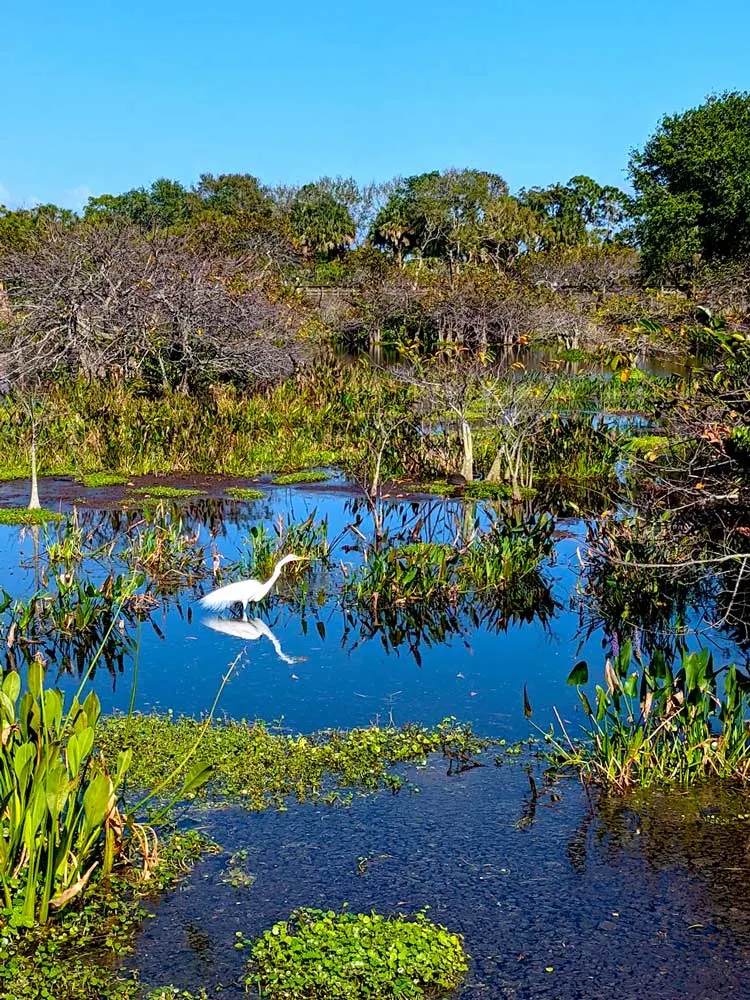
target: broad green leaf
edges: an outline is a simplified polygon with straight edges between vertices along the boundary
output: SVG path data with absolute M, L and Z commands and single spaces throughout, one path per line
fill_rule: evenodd
M 567 679 L 567 683 L 570 685 L 580 685 L 588 683 L 588 668 L 586 660 L 580 660 L 572 669 Z

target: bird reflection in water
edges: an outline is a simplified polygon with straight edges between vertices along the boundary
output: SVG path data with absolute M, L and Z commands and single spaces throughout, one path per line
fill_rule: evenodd
M 287 664 L 294 664 L 303 661 L 307 658 L 290 656 L 284 652 L 278 639 L 269 626 L 259 618 L 243 620 L 227 619 L 214 616 L 203 619 L 203 624 L 216 631 L 233 636 L 244 641 L 252 641 L 264 637 L 269 639 L 278 657 Z

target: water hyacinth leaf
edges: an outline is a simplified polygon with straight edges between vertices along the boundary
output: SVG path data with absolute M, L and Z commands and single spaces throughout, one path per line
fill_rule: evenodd
M 587 683 L 589 677 L 587 661 L 581 659 L 573 668 L 568 676 L 567 681 L 567 685 L 582 685 Z

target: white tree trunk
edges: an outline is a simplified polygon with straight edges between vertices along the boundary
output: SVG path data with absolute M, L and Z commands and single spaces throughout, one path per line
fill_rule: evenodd
M 31 454 L 30 452 L 31 462 L 31 492 L 28 509 L 40 509 L 40 504 L 38 492 L 37 465 L 36 430 L 34 426 L 32 433 Z
M 466 419 L 462 419 L 461 424 L 461 435 L 463 455 L 463 459 L 461 473 L 467 482 L 471 482 L 473 478 L 473 439 L 470 424 Z

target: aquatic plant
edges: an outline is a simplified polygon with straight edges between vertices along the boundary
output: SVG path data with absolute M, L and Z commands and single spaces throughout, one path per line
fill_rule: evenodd
M 148 835 L 146 830 L 131 823 L 128 830 L 119 806 L 118 793 L 133 754 L 128 750 L 120 752 L 109 770 L 94 753 L 94 740 L 100 716 L 100 701 L 92 691 L 81 704 L 77 694 L 64 714 L 64 695 L 58 690 L 44 687 L 44 669 L 39 659 L 33 660 L 27 672 L 28 689 L 21 697 L 21 679 L 14 671 L 3 678 L 0 700 L 0 805 L 0 885 L 8 922 L 13 926 L 31 926 L 37 921 L 46 923 L 51 911 L 65 908 L 84 888 L 96 868 L 108 876 L 123 850 L 126 836 L 137 836 L 148 861 Z
M 200 489 L 187 487 L 178 487 L 163 485 L 154 485 L 150 486 L 138 487 L 132 489 L 132 494 L 154 499 L 179 499 L 199 495 L 204 492 Z
M 54 511 L 44 508 L 0 508 L 0 524 L 11 525 L 34 525 L 63 520 L 64 515 L 59 512 Z
M 228 487 L 225 491 L 228 496 L 235 500 L 248 501 L 263 499 L 266 494 L 262 491 L 254 488 L 234 487 Z
M 373 791 L 383 787 L 398 791 L 404 779 L 390 770 L 393 764 L 424 761 L 429 753 L 476 755 L 490 743 L 477 737 L 469 727 L 448 718 L 432 729 L 417 725 L 357 728 L 349 731 L 326 731 L 308 736 L 294 736 L 272 731 L 263 723 L 220 719 L 209 725 L 189 717 L 173 718 L 155 713 L 129 716 L 114 715 L 104 720 L 96 739 L 108 762 L 113 761 L 126 747 L 134 752 L 128 780 L 136 788 L 167 782 L 167 788 L 177 785 L 172 776 L 176 765 L 202 737 L 195 755 L 196 764 L 205 767 L 211 774 L 210 783 L 199 791 L 229 798 L 253 810 L 285 806 L 287 799 L 341 801 L 346 790 Z
M 110 486 L 125 485 L 128 481 L 128 476 L 120 473 L 100 471 L 85 474 L 78 477 L 78 481 L 87 488 L 102 488 Z
M 297 484 L 322 482 L 326 481 L 330 478 L 328 474 L 323 472 L 308 470 L 304 470 L 276 476 L 272 481 L 272 485 L 292 485 Z
M 199 532 L 188 532 L 181 517 L 170 518 L 163 507 L 159 507 L 130 529 L 127 544 L 120 554 L 121 559 L 133 572 L 145 574 L 151 586 L 161 593 L 170 592 L 190 584 L 206 575 L 205 547 L 198 544 Z
M 671 784 L 687 785 L 710 778 L 750 778 L 750 730 L 745 716 L 750 706 L 750 679 L 732 665 L 716 670 L 710 651 L 684 653 L 679 668 L 657 649 L 647 663 L 635 653 L 632 643 L 626 642 L 605 664 L 605 686 L 597 685 L 593 707 L 583 687 L 588 680 L 588 665 L 582 660 L 570 674 L 569 683 L 577 685 L 586 720 L 583 739 L 573 738 L 566 731 L 548 736 L 555 766 L 575 769 L 587 779 L 621 792 L 634 785 Z
M 412 1000 L 443 995 L 457 989 L 468 969 L 468 959 L 461 936 L 429 921 L 425 914 L 384 916 L 375 912 L 368 914 L 302 909 L 295 910 L 288 919 L 277 923 L 253 943 L 239 935 L 238 946 L 252 948 L 245 985 L 270 1000 L 390 1000 L 395 997 Z
M 183 880 L 202 856 L 218 852 L 218 847 L 197 830 L 173 831 L 160 841 L 158 859 L 146 884 L 133 879 L 129 871 L 116 868 L 106 879 L 96 869 L 90 878 L 85 893 L 78 896 L 75 907 L 68 907 L 47 924 L 19 930 L 6 925 L 0 929 L 0 1000 L 100 1000 L 154 1000 L 171 997 L 188 1000 L 188 994 L 167 988 L 146 994 L 135 973 L 121 967 L 121 958 L 133 950 L 136 935 L 153 912 L 143 906 L 144 896 L 173 887 Z
M 316 520 L 317 511 L 313 510 L 303 522 L 287 524 L 281 515 L 274 521 L 270 532 L 265 524 L 257 524 L 250 528 L 247 541 L 249 550 L 235 563 L 229 567 L 230 576 L 241 578 L 268 579 L 280 557 L 293 554 L 303 557 L 304 561 L 291 564 L 286 571 L 286 579 L 294 585 L 304 581 L 311 563 L 316 562 L 326 564 L 332 548 L 328 538 L 328 519 Z
M 403 544 L 365 545 L 363 551 L 364 563 L 352 573 L 346 583 L 346 594 L 359 605 L 370 605 L 374 610 L 383 605 L 405 605 L 417 602 L 426 603 L 441 597 L 455 601 L 461 595 L 510 589 L 519 581 L 536 573 L 543 559 L 550 557 L 553 551 L 554 520 L 547 515 L 524 517 L 520 512 L 512 511 L 496 518 L 488 529 L 482 529 L 475 523 L 465 542 L 454 544 L 420 541 Z

